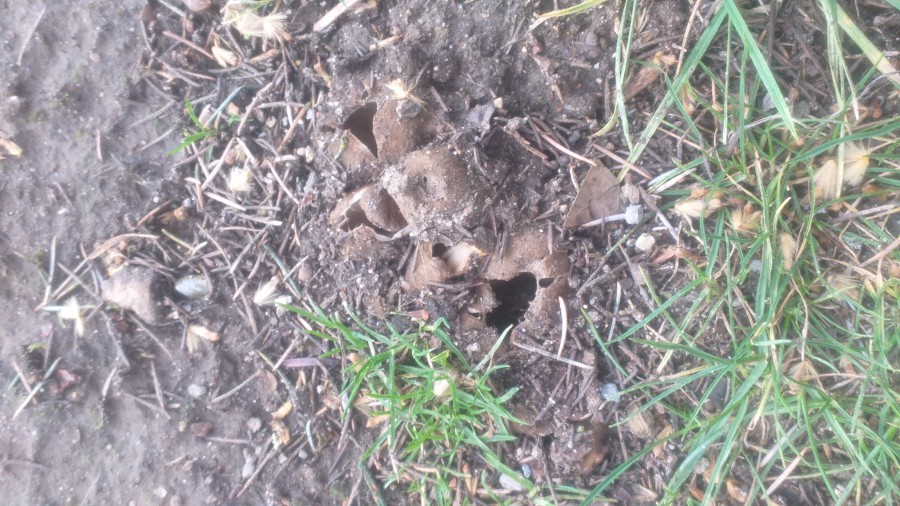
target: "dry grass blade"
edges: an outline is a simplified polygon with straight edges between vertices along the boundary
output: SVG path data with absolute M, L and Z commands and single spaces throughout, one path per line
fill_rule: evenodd
M 339 0 L 338 3 L 313 25 L 313 30 L 316 32 L 321 32 L 327 29 L 341 16 L 358 4 L 361 0 Z

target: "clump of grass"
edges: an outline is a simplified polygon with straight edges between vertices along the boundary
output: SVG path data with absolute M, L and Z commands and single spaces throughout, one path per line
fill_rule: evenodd
M 422 321 L 410 331 L 399 332 L 389 324 L 384 332 L 369 327 L 351 313 L 351 326 L 315 307 L 310 311 L 292 306 L 284 306 L 303 318 L 319 326 L 309 333 L 335 346 L 326 356 L 341 355 L 346 362 L 342 392 L 343 416 L 364 416 L 376 435 L 361 457 L 361 462 L 382 472 L 385 486 L 397 483 L 407 485 L 409 493 L 420 495 L 423 501 L 435 501 L 439 504 L 450 504 L 461 488 L 473 494 L 479 489 L 490 492 L 489 478 L 495 483 L 498 473 L 506 474 L 531 493 L 539 490 L 520 473 L 509 468 L 495 450 L 497 444 L 515 441 L 507 426 L 511 422 L 520 422 L 503 405 L 516 394 L 517 388 L 496 395 L 489 382 L 490 375 L 506 366 L 472 367 L 450 339 L 448 324 L 443 318 L 427 324 Z M 477 471 L 486 463 L 490 471 Z
M 616 344 L 627 339 L 643 347 L 646 368 L 656 373 L 621 393 L 642 399 L 637 413 L 655 409 L 666 413 L 675 428 L 612 469 L 585 500 L 591 501 L 629 473 L 637 473 L 652 453 L 677 443 L 677 461 L 658 500 L 660 504 L 737 502 L 747 504 L 793 491 L 816 503 L 892 503 L 900 494 L 900 446 L 897 441 L 900 404 L 896 391 L 900 342 L 900 280 L 894 274 L 900 262 L 889 222 L 897 207 L 873 202 L 876 195 L 895 201 L 900 189 L 898 164 L 900 121 L 894 118 L 859 123 L 849 111 L 858 110 L 862 94 L 876 85 L 891 86 L 872 69 L 850 82 L 841 55 L 829 59 L 834 75 L 835 114 L 825 118 L 796 118 L 741 11 L 729 0 L 712 17 L 632 149 L 628 162 L 634 162 L 662 128 L 704 149 L 650 183 L 650 190 L 670 200 L 669 208 L 687 217 L 689 225 L 682 230 L 681 242 L 704 261 L 687 260 L 680 276 L 666 274 L 665 282 L 646 275 L 650 314 L 621 334 L 609 340 L 591 326 L 596 342 L 620 371 L 627 370 L 616 358 Z M 703 63 L 723 39 L 729 44 L 721 67 Z M 828 33 L 855 32 L 846 14 L 842 14 Z M 728 387 L 721 406 L 709 402 L 722 383 Z M 868 45 L 859 45 L 878 71 L 885 72 Z M 689 109 L 679 101 L 689 85 L 692 99 Z M 754 107 L 768 102 L 774 114 Z M 696 196 L 696 187 L 703 188 L 705 199 Z M 720 206 L 731 211 L 713 213 Z

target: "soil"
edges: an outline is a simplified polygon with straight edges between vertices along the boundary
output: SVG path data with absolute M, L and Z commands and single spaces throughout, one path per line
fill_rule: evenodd
M 507 325 L 516 325 L 493 359 L 510 367 L 495 377 L 495 389 L 521 388 L 508 407 L 522 420 L 517 443 L 503 446 L 501 456 L 512 469 L 532 468 L 534 480 L 592 487 L 612 468 L 678 422 L 652 411 L 611 429 L 637 407 L 608 393 L 611 383 L 623 389 L 632 376 L 654 376 L 637 345 L 618 344 L 627 379 L 600 354 L 581 312 L 590 315 L 601 336 L 626 330 L 650 311 L 643 276 L 653 276 L 669 298 L 687 282 L 649 264 L 649 255 L 634 248 L 634 239 L 646 231 L 662 245 L 673 242 L 666 228 L 646 218 L 634 227 L 619 221 L 576 231 L 563 225 L 591 164 L 622 169 L 605 152 L 623 153 L 624 142 L 609 136 L 598 149 L 590 136 L 610 117 L 615 35 L 613 4 L 529 30 L 534 14 L 551 10 L 553 2 L 402 0 L 348 14 L 320 33 L 311 30 L 332 2 L 288 2 L 291 40 L 280 44 L 242 38 L 220 25 L 219 2 L 207 11 L 179 16 L 163 4 L 100 0 L 72 6 L 2 1 L 0 73 L 0 134 L 22 146 L 23 157 L 0 160 L 0 269 L 4 275 L 0 375 L 8 386 L 20 372 L 33 386 L 46 377 L 45 388 L 17 414 L 29 392 L 20 384 L 4 389 L 0 409 L 0 493 L 12 504 L 312 504 L 373 503 L 357 459 L 375 433 L 359 415 L 341 422 L 340 367 L 271 370 L 262 358 L 318 357 L 330 347 L 305 333 L 302 322 L 274 306 L 253 303 L 259 287 L 288 272 L 276 291 L 296 304 L 312 300 L 324 310 L 414 328 L 412 316 L 449 319 L 457 345 L 474 364 L 484 358 Z M 642 11 L 636 59 L 676 54 L 691 9 L 687 2 L 663 0 Z M 663 447 L 611 492 L 622 501 L 648 500 L 676 465 L 676 449 Z M 231 99 L 241 123 L 221 121 L 211 138 L 197 142 L 210 149 L 186 164 L 190 150 L 168 155 L 195 126 L 186 117 L 185 98 L 201 117 L 238 90 Z M 215 36 L 244 52 L 242 64 L 227 71 L 165 31 L 206 47 Z M 70 300 L 56 290 L 72 278 L 63 265 L 85 285 L 71 292 L 85 309 L 85 335 L 49 310 Z M 592 220 L 631 204 L 649 215 L 657 203 L 636 191 L 579 207 Z M 653 80 L 629 92 L 631 131 L 640 131 L 662 88 Z M 651 144 L 641 166 L 655 175 L 682 155 L 684 146 L 665 139 Z M 252 169 L 250 192 L 230 191 L 225 179 L 243 165 Z M 397 484 L 380 491 L 392 504 L 404 502 L 405 487 Z M 728 331 L 714 327 L 698 345 L 713 349 Z M 205 279 L 198 298 L 171 289 Z M 283 429 L 292 440 L 278 451 L 268 449 Z M 633 172 L 624 182 L 632 189 L 647 178 Z M 273 416 L 287 400 L 294 405 L 289 417 Z M 569 332 L 558 360 L 564 322 Z

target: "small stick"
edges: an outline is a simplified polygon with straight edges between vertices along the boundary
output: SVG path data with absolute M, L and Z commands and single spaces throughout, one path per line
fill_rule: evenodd
M 44 16 L 47 8 L 46 4 L 42 9 L 33 25 L 31 27 L 27 34 L 21 47 L 17 59 L 17 66 L 21 66 L 24 54 L 33 36 Z
M 165 407 L 160 386 L 155 368 L 155 365 L 153 361 L 150 362 L 153 382 L 155 392 L 158 403 L 160 408 L 167 419 L 171 420 L 171 417 L 168 413 Z
M 15 360 L 12 360 L 11 362 L 14 369 L 23 385 L 26 389 L 29 395 L 29 396 L 33 396 L 33 390 L 31 386 L 26 377 L 21 370 Z
M 654 212 L 676 242 L 677 244 L 679 240 L 678 234 L 665 216 L 660 210 L 651 197 L 642 186 L 637 186 L 642 197 L 642 201 Z
M 205 56 L 209 59 L 215 61 L 215 57 L 210 53 L 204 49 L 185 38 L 168 31 L 164 31 L 161 33 L 165 36 L 182 43 L 190 47 Z
M 616 161 L 622 164 L 627 170 L 621 172 L 618 177 L 621 182 L 628 170 L 632 170 L 647 179 L 652 179 L 652 176 L 643 169 L 629 162 L 615 153 L 596 143 L 592 143 L 592 147 Z
M 123 391 L 122 393 L 126 396 L 137 402 L 147 408 L 155 411 L 159 411 L 159 407 L 128 392 Z
M 13 420 L 18 417 L 18 416 L 31 401 L 35 396 L 43 387 L 47 379 L 51 377 L 61 359 L 62 358 L 57 358 L 51 366 L 46 372 L 43 380 L 34 387 L 26 398 L 20 405 L 11 418 Z
M 542 133 L 539 137 L 558 150 L 576 159 L 586 163 L 593 167 L 597 165 L 595 162 L 587 158 L 572 151 L 556 141 L 550 136 Z
M 557 355 L 557 359 L 561 359 L 562 355 L 566 341 L 568 328 L 567 317 L 567 311 L 563 297 L 558 297 L 560 309 L 561 319 L 562 323 L 560 343 Z
M 260 371 L 257 371 L 241 383 L 235 387 L 224 394 L 221 395 L 214 398 L 210 401 L 210 404 L 216 404 L 227 399 L 235 394 L 260 375 Z
M 891 244 L 860 264 L 862 266 L 864 266 L 877 261 L 891 253 L 895 249 L 900 245 L 900 237 L 897 237 Z
M 275 83 L 274 81 L 271 81 L 258 91 L 245 111 L 236 131 L 236 135 L 240 136 L 247 120 L 252 112 L 263 98 L 267 95 Z
M 302 206 L 298 198 L 294 195 L 284 182 L 278 173 L 273 164 L 269 159 L 266 159 L 265 162 L 277 182 L 291 200 L 299 207 Z
M 47 470 L 51 467 L 39 463 L 22 459 L 8 458 L 6 459 L 0 460 L 0 467 L 12 465 L 23 465 L 32 467 L 37 468 L 43 470 Z
M 595 368 L 586 364 L 565 358 L 558 358 L 551 353 L 539 348 L 525 344 L 512 341 L 512 344 L 517 347 L 531 352 L 536 353 L 547 358 L 554 359 L 572 366 L 587 370 L 592 370 Z
M 316 32 L 322 32 L 328 28 L 341 16 L 347 12 L 361 0 L 341 0 L 314 24 L 313 29 Z
M 251 446 L 255 443 L 249 440 L 234 439 L 217 437 L 211 436 L 207 436 L 201 439 L 203 439 L 215 442 L 228 444 L 245 445 Z
M 156 138 L 149 143 L 142 146 L 136 151 L 142 152 L 157 144 L 162 141 L 175 131 L 176 127 L 173 126 L 166 131 L 161 135 Z
M 136 317 L 131 319 L 158 344 L 170 358 L 170 359 L 174 360 L 174 356 L 162 342 L 139 318 Z
M 98 128 L 96 131 L 96 153 L 98 158 L 100 162 L 104 162 L 101 133 Z
M 50 295 L 52 290 L 53 279 L 55 274 L 56 252 L 57 237 L 55 234 L 51 243 L 51 251 L 49 272 L 49 276 L 48 278 L 44 296 L 41 306 L 46 306 L 49 302 Z
M 279 454 L 278 448 L 273 448 L 265 457 L 254 472 L 248 479 L 240 490 L 234 497 L 235 499 L 240 497 L 252 483 L 257 477 L 265 466 L 275 455 Z

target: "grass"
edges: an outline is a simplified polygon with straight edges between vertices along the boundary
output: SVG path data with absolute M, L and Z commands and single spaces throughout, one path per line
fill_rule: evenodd
M 506 366 L 486 366 L 490 356 L 473 368 L 451 341 L 446 321 L 441 318 L 430 324 L 418 323 L 408 332 L 399 332 L 389 324 L 384 333 L 369 327 L 351 313 L 349 325 L 313 306 L 311 310 L 286 306 L 291 311 L 318 326 L 311 334 L 333 345 L 332 351 L 324 356 L 340 356 L 347 365 L 343 370 L 344 381 L 341 393 L 345 417 L 356 416 L 366 419 L 366 426 L 376 428 L 377 435 L 361 456 L 361 463 L 380 468 L 384 487 L 399 484 L 405 486 L 408 493 L 442 504 L 452 504 L 462 481 L 472 493 L 478 488 L 489 493 L 496 487 L 487 482 L 499 473 L 506 475 L 530 494 L 536 503 L 541 503 L 540 490 L 517 470 L 511 469 L 495 449 L 516 439 L 509 431 L 509 422 L 520 422 L 503 406 L 518 390 L 511 389 L 497 396 L 489 384 L 490 375 Z M 583 497 L 585 492 L 572 489 L 567 496 Z M 486 464 L 487 470 L 477 470 Z
M 728 499 L 750 505 L 792 485 L 827 503 L 893 504 L 900 495 L 899 397 L 896 388 L 900 347 L 900 282 L 896 277 L 884 279 L 878 264 L 859 257 L 864 246 L 868 252 L 888 249 L 895 239 L 885 226 L 890 215 L 852 216 L 860 205 L 880 196 L 896 196 L 900 190 L 897 134 L 900 122 L 894 118 L 853 125 L 853 112 L 859 110 L 858 98 L 884 70 L 883 57 L 838 6 L 829 28 L 830 48 L 841 48 L 837 34 L 843 30 L 857 43 L 875 68 L 850 83 L 844 53 L 829 53 L 837 112 L 825 118 L 794 118 L 774 75 L 736 4 L 725 0 L 700 37 L 634 146 L 629 161 L 634 163 L 662 128 L 706 149 L 650 183 L 671 204 L 702 188 L 725 201 L 724 208 L 685 225 L 681 241 L 704 259 L 687 265 L 671 284 L 648 280 L 653 309 L 642 321 L 608 341 L 592 326 L 595 340 L 617 369 L 624 370 L 615 353 L 616 344 L 627 339 L 644 347 L 660 377 L 639 382 L 622 392 L 643 400 L 638 411 L 660 409 L 677 422 L 677 431 L 650 444 L 612 470 L 582 503 L 589 503 L 626 473 L 637 471 L 646 453 L 673 441 L 680 445 L 679 463 L 667 482 L 661 504 L 687 503 L 713 504 Z M 823 203 L 808 197 L 815 172 L 826 156 L 838 156 L 849 141 L 879 149 L 872 153 L 866 179 L 880 190 L 852 188 Z M 730 221 L 747 205 L 759 215 L 754 230 L 736 230 Z M 693 81 L 708 91 L 697 99 L 697 112 L 689 114 L 681 91 Z M 713 69 L 704 60 L 724 42 L 741 48 L 722 51 L 730 60 Z M 706 402 L 723 380 L 728 386 L 727 402 L 716 410 Z M 799 247 L 786 263 L 780 235 L 789 234 Z M 774 116 L 755 108 L 765 93 L 775 108 Z M 736 135 L 734 152 L 719 147 Z M 830 214 L 835 209 L 852 218 L 838 221 Z M 668 362 L 676 360 L 678 373 L 672 373 Z

